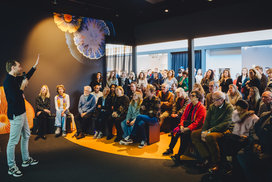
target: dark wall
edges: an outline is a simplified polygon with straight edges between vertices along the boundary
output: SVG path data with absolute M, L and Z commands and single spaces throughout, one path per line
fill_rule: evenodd
M 79 62 L 72 56 L 66 43 L 65 33 L 58 29 L 55 23 L 54 24 L 52 13 L 40 8 L 36 10 L 34 7 L 24 6 L 14 6 L 7 3 L 6 5 L 0 8 L 3 26 L 1 26 L 1 52 L 0 56 L 1 64 L 1 81 L 0 85 L 2 85 L 6 73 L 5 68 L 5 61 L 8 59 L 16 59 L 20 61 L 26 73 L 34 64 L 38 53 L 40 53 L 40 63 L 38 66 L 37 70 L 31 79 L 28 86 L 25 91 L 26 98 L 34 107 L 35 103 L 35 99 L 39 92 L 42 85 L 46 83 L 49 87 L 51 95 L 51 111 L 55 112 L 53 100 L 56 93 L 56 85 L 60 84 L 64 84 L 66 88 L 66 91 L 70 96 L 72 112 L 76 113 L 79 96 L 83 93 L 83 86 L 88 85 L 92 74 L 99 71 L 102 72 L 103 66 L 102 67 L 103 61 L 95 61 L 87 65 Z
M 228 33 L 235 33 L 242 32 L 259 30 L 272 28 L 271 17 L 271 7 L 267 1 L 260 0 L 258 1 L 251 1 L 244 3 L 220 8 L 191 14 L 185 16 L 172 18 L 141 25 L 137 26 L 135 29 L 135 39 L 137 45 L 160 42 L 186 39 L 190 37 L 194 38 L 197 37 L 202 37 L 216 35 L 220 35 Z

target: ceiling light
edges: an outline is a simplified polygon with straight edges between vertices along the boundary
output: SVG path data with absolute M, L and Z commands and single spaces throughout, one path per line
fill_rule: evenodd
M 167 13 L 170 11 L 167 9 L 165 9 L 164 12 Z
M 212 2 L 214 0 L 208 0 L 208 2 Z

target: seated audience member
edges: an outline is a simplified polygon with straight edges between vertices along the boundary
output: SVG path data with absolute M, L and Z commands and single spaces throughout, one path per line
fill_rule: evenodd
M 262 114 L 262 113 L 270 111 L 270 105 L 272 102 L 272 92 L 268 91 L 265 91 L 262 95 L 262 103 L 261 101 L 260 106 L 258 112 L 257 116 L 258 115 L 260 118 Z
M 175 76 L 175 72 L 173 70 L 169 70 L 167 73 L 167 77 L 164 81 L 164 85 L 165 84 L 169 87 L 167 88 L 171 88 L 172 84 L 177 84 L 177 81 L 175 77 L 173 76 Z
M 267 70 L 268 80 L 267 86 L 268 88 L 270 84 L 271 86 L 272 82 L 272 68 L 270 68 Z
M 179 81 L 182 76 L 182 72 L 184 72 L 180 69 L 179 68 L 178 73 L 176 78 L 178 82 L 179 82 Z
M 156 84 L 161 85 L 162 83 L 162 81 L 159 77 L 159 73 L 157 72 L 153 72 L 153 74 L 151 78 L 149 80 L 149 84 L 153 84 L 151 85 Z
M 133 97 L 133 96 L 137 89 L 137 83 L 136 82 L 132 82 L 130 85 L 130 89 L 128 91 L 127 96 L 128 96 L 131 101 Z
M 191 90 L 198 91 L 202 94 L 203 97 L 201 98 L 203 98 L 201 102 L 203 103 L 201 104 L 204 104 L 205 96 L 205 92 L 202 86 L 201 85 L 201 84 L 196 83 L 193 85 L 193 89 Z
M 75 120 L 77 131 L 76 135 L 75 135 L 77 139 L 84 138 L 85 136 L 85 134 L 89 128 L 91 120 L 92 120 L 93 114 L 95 110 L 96 103 L 96 99 L 94 95 L 91 94 L 91 87 L 89 86 L 85 86 L 84 89 L 84 94 L 82 94 L 79 100 L 78 109 L 79 114 L 75 117 Z M 98 88 L 99 88 L 98 84 L 97 87 Z
M 127 114 L 129 103 L 129 99 L 125 94 L 124 96 L 124 91 L 122 87 L 121 86 L 117 86 L 115 90 L 116 94 L 116 98 L 113 107 L 113 111 L 111 116 L 113 116 L 107 121 L 108 127 L 108 133 L 107 140 L 109 140 L 114 137 L 113 136 L 112 131 L 113 125 L 114 123 L 117 131 L 117 136 L 114 141 L 115 142 L 119 142 L 122 138 L 123 130 L 122 132 L 121 123 L 124 119 L 125 120 Z
M 212 81 L 214 81 L 214 71 L 210 69 L 205 73 L 205 74 L 203 78 L 202 79 L 200 84 L 201 84 L 206 94 L 210 93 L 209 92 L 209 83 Z
M 232 84 L 233 84 L 233 80 L 231 78 L 230 71 L 226 69 L 223 71 L 222 78 L 220 80 L 220 87 L 222 92 L 227 93 L 229 89 L 229 85 Z
M 176 96 L 175 94 L 177 89 L 177 84 L 175 83 L 173 83 L 170 89 L 170 93 L 171 91 L 174 95 L 174 99 Z
M 160 109 L 160 100 L 159 98 L 155 96 L 155 88 L 150 84 L 149 83 L 145 91 L 146 92 L 146 96 L 143 101 L 140 110 L 140 115 L 137 116 L 134 125 L 131 135 L 122 140 L 122 144 L 127 145 L 133 143 L 133 138 L 134 140 L 137 136 L 141 141 L 138 147 L 142 148 L 147 145 L 146 129 L 145 126 L 147 124 L 153 124 L 158 123 L 159 119 Z
M 140 113 L 140 108 L 142 101 L 142 96 L 141 92 L 138 92 L 136 91 L 133 96 L 133 98 L 130 103 L 128 109 L 127 115 L 125 120 L 123 121 L 122 121 L 121 125 L 123 132 L 123 138 L 124 138 L 128 137 L 131 133 L 134 126 L 134 125 L 136 118 Z M 122 140 L 121 139 L 120 144 L 122 144 Z
M 225 94 L 219 91 L 215 91 L 212 96 L 214 103 L 209 107 L 202 129 L 200 129 L 193 131 L 191 136 L 192 142 L 195 146 L 199 153 L 202 159 L 203 160 L 196 164 L 199 168 L 204 169 L 210 167 L 217 167 L 218 163 L 220 160 L 220 152 L 218 144 L 218 140 L 223 137 L 223 133 L 227 130 L 231 121 L 232 114 L 233 108 L 231 104 L 225 101 Z
M 110 97 L 108 97 L 109 93 L 110 93 L 110 89 L 107 87 L 105 87 L 103 91 L 103 96 L 99 97 L 98 100 L 96 108 L 96 116 L 95 131 L 94 138 L 102 138 L 105 133 L 105 122 L 110 118 L 111 114 L 111 112 Z
M 252 87 L 250 87 L 249 92 L 249 94 L 246 101 L 248 102 L 249 106 L 249 110 L 252 110 L 256 113 L 254 114 L 258 114 L 258 112 L 260 105 L 261 100 L 258 88 L 254 86 Z
M 117 86 L 118 84 L 118 80 L 116 74 L 116 72 L 115 71 L 111 71 L 110 74 L 107 79 L 107 86 L 109 87 L 114 84 L 115 85 Z
M 242 96 L 238 89 L 236 85 L 232 84 L 231 85 L 230 83 L 228 92 L 227 94 L 229 103 L 233 105 L 231 106 L 235 106 L 236 102 L 241 99 L 242 99 Z
M 169 148 L 162 154 L 164 155 L 168 155 L 173 153 L 173 149 L 175 145 L 177 142 L 178 138 L 180 138 L 180 146 L 178 154 L 175 155 L 171 157 L 174 161 L 178 161 L 180 160 L 180 156 L 183 155 L 191 140 L 191 133 L 193 130 L 200 129 L 202 126 L 204 122 L 206 114 L 206 110 L 204 106 L 201 102 L 202 98 L 203 97 L 201 93 L 197 91 L 192 91 L 190 94 L 191 103 L 187 105 L 185 110 L 177 127 L 174 129 L 170 144 L 169 143 Z
M 132 82 L 136 82 L 135 73 L 131 71 L 128 76 L 128 80 L 129 86 Z
M 129 78 L 128 80 L 127 75 L 125 71 L 122 71 L 121 75 L 118 79 L 119 85 L 120 86 L 124 89 L 124 94 L 127 95 L 128 90 L 129 86 L 130 82 L 129 84 Z
M 169 90 L 168 85 L 164 84 L 161 85 L 161 90 L 158 94 L 158 97 L 161 101 L 161 107 L 160 124 L 161 127 L 164 122 L 165 118 L 166 118 L 171 115 L 172 108 L 174 101 L 174 95 Z M 163 129 L 162 127 L 161 129 Z
M 140 72 L 137 80 L 138 87 L 143 88 L 141 87 L 146 87 L 148 83 L 147 84 L 146 74 L 145 76 L 144 72 Z
M 57 91 L 58 95 L 55 96 L 55 106 L 56 112 L 55 123 L 56 129 L 55 133 L 58 137 L 61 133 L 62 130 L 62 136 L 66 136 L 66 115 L 69 114 L 70 101 L 69 96 L 69 95 L 65 93 L 65 89 L 64 85 L 57 85 Z
M 210 105 L 213 103 L 212 98 L 212 94 L 215 92 L 219 90 L 219 86 L 218 82 L 214 81 L 210 81 L 209 84 L 209 92 L 206 96 L 205 104 L 206 110 L 208 110 Z
M 173 107 L 172 108 L 171 121 L 171 125 L 170 129 L 173 130 L 177 125 L 180 121 L 180 119 L 186 107 L 190 102 L 190 101 L 186 92 L 185 92 L 181 87 L 176 90 L 176 97 L 174 101 Z
M 235 105 L 237 109 L 233 112 L 232 117 L 232 123 L 233 127 L 231 133 L 227 133 L 225 134 L 220 142 L 220 145 L 222 153 L 222 159 L 224 160 L 225 156 L 230 155 L 234 157 L 238 152 L 240 150 L 248 145 L 249 145 L 249 137 L 253 130 L 253 128 L 255 124 L 258 120 L 258 116 L 254 114 L 254 111 L 250 111 L 248 110 L 249 106 L 247 102 L 244 100 L 238 100 Z
M 97 72 L 97 73 L 93 75 L 92 80 L 90 84 L 90 85 L 92 89 L 93 90 L 95 89 L 93 88 L 97 85 L 101 86 L 100 87 L 100 91 L 103 87 L 103 80 L 101 72 Z
M 113 83 L 110 87 L 110 92 L 108 96 L 109 98 L 109 103 L 111 107 L 111 111 L 112 113 L 114 103 L 116 99 L 115 88 L 116 90 L 116 85 L 114 84 Z
M 103 96 L 103 94 L 100 90 L 100 86 L 99 85 L 95 85 L 94 87 L 94 91 L 90 93 L 95 96 L 95 101 L 97 102 L 99 97 Z
M 270 182 L 272 179 L 272 175 L 271 177 L 272 172 L 271 168 L 272 158 L 272 141 L 271 143 L 272 137 L 272 118 L 271 120 L 272 112 L 272 107 L 271 107 L 269 112 L 264 113 L 256 123 L 254 127 L 256 136 L 257 136 L 257 141 L 254 142 L 254 150 L 247 152 L 242 153 L 237 155 L 237 158 L 242 168 L 247 181 L 252 182 L 259 181 L 266 182 Z
M 268 79 L 263 72 L 263 68 L 260 66 L 256 66 L 255 69 L 259 72 L 261 76 L 260 83 L 260 89 L 259 90 L 260 94 L 262 94 L 267 86 L 268 80 Z
M 257 73 L 258 72 L 254 69 L 250 69 L 249 72 L 249 80 L 245 83 L 246 87 L 245 85 L 245 90 L 243 94 L 245 95 L 245 99 L 248 95 L 249 93 L 249 88 L 254 86 L 258 88 L 259 92 L 260 90 L 260 81 L 258 77 L 259 72 Z
M 36 138 L 35 136 L 35 140 L 38 140 L 39 138 L 46 139 L 45 134 L 46 134 L 47 126 L 48 121 L 51 114 L 50 109 L 50 95 L 49 90 L 47 85 L 43 85 L 38 96 L 35 101 L 36 115 L 37 120 L 38 124 L 38 132 Z
M 189 87 L 188 82 L 189 84 L 188 77 L 188 72 L 184 71 L 182 74 L 182 78 L 181 76 L 180 80 L 178 80 L 178 87 L 179 87 L 183 88 L 186 93 L 189 89 Z

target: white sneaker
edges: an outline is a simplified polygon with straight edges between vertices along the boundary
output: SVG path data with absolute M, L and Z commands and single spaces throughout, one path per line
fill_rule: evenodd
M 15 177 L 21 177 L 23 174 L 22 173 L 16 165 L 15 165 L 11 167 L 10 167 L 8 171 L 9 176 L 10 175 L 13 175 Z
M 62 136 L 65 137 L 66 137 L 67 134 L 66 131 L 63 131 Z
M 138 147 L 138 148 L 142 148 L 148 144 L 143 140 L 142 140 Z
M 124 139 L 120 140 L 119 144 L 122 145 L 128 145 L 133 143 L 133 140 L 131 139 Z
M 55 129 L 55 135 L 59 135 L 61 131 L 60 127 L 57 127 L 56 131 Z
M 29 157 L 29 159 L 27 161 L 23 161 L 22 166 L 23 167 L 27 167 L 31 165 L 32 166 L 38 164 L 38 160 L 36 160 L 31 157 Z
M 95 133 L 93 137 L 95 140 L 98 136 L 99 132 L 97 131 L 95 131 Z
M 97 139 L 99 139 L 103 137 L 103 133 L 100 131 L 97 137 Z

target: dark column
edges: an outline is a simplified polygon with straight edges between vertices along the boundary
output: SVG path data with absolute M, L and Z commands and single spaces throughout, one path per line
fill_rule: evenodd
M 135 45 L 133 45 L 132 48 L 132 69 L 135 74 L 135 75 L 137 79 L 137 49 Z
M 194 72 L 195 66 L 195 62 L 194 45 L 194 40 L 193 38 L 189 38 L 188 41 L 188 64 L 189 76 L 188 74 L 189 78 L 188 77 L 189 81 L 189 91 L 191 91 L 195 82 L 195 77 Z
M 103 87 L 107 86 L 106 85 L 106 81 L 107 77 L 106 79 L 107 73 L 107 56 L 105 55 L 103 59 L 103 66 L 102 64 L 103 68 L 102 69 L 103 73 L 102 71 L 103 79 Z

